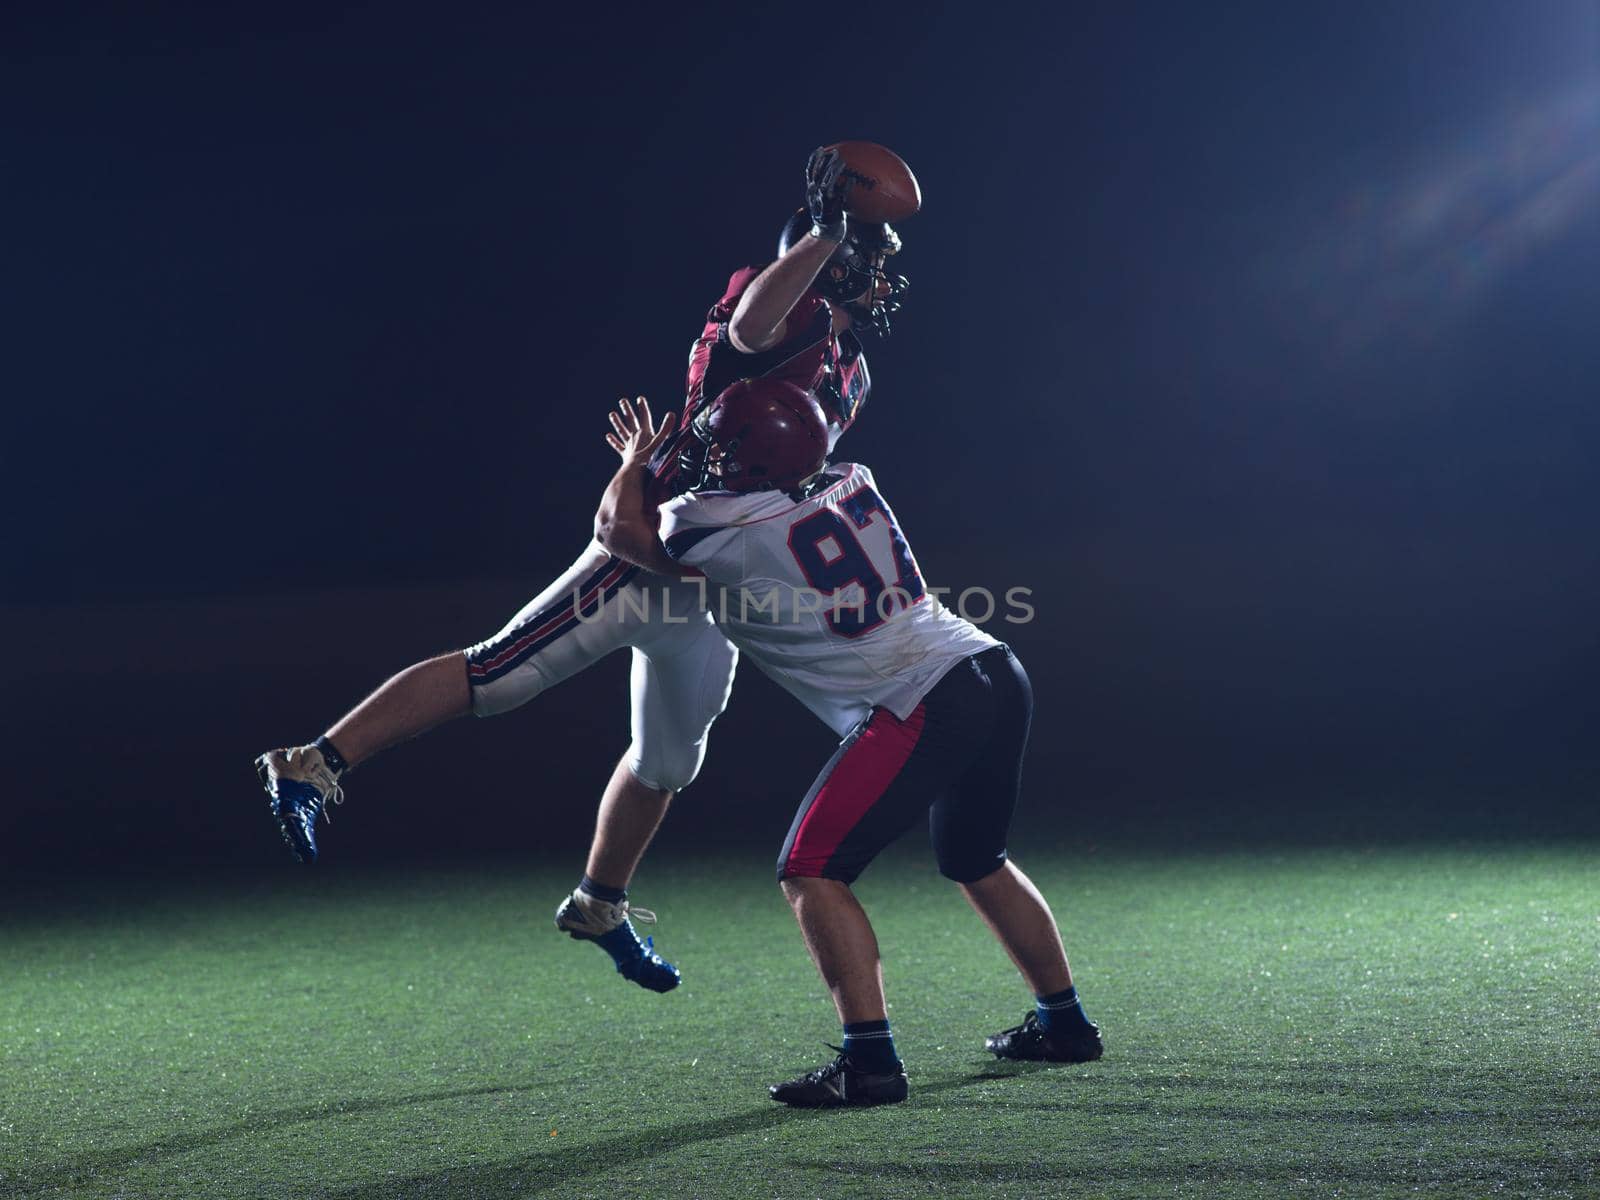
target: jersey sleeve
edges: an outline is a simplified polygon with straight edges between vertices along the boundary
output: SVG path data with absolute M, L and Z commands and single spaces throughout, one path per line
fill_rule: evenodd
M 755 266 L 745 266 L 735 271 L 731 276 L 722 298 L 717 307 L 725 313 L 724 320 L 731 314 L 750 285 L 761 273 L 764 268 Z
M 661 506 L 659 536 L 668 556 L 681 565 L 696 569 L 715 580 L 736 573 L 728 559 L 737 549 L 741 534 L 739 527 L 731 523 L 696 494 L 684 494 Z
M 727 348 L 740 355 L 727 340 L 726 327 L 746 291 L 766 267 L 746 266 L 734 272 L 721 299 L 713 312 L 719 316 L 723 327 L 720 340 L 727 344 Z M 808 332 L 816 322 L 818 314 L 828 310 L 827 302 L 813 289 L 807 288 L 786 316 L 786 336 L 781 346 Z
M 721 314 L 723 322 L 729 320 L 747 290 L 766 268 L 753 266 L 746 266 L 737 270 L 731 275 L 723 296 L 715 310 Z M 814 289 L 807 288 L 788 315 L 788 331 L 790 336 L 806 328 L 814 319 L 817 313 L 827 307 L 826 302 Z

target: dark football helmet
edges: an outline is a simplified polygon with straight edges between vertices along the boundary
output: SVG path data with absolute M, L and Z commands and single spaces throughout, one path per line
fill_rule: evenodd
M 899 311 L 909 281 L 902 275 L 891 275 L 871 261 L 876 254 L 893 255 L 901 250 L 901 238 L 889 223 L 872 224 L 850 217 L 845 237 L 812 285 L 829 301 L 843 305 L 855 323 L 879 336 L 888 336 L 891 331 L 890 316 Z M 788 220 L 780 236 L 778 251 L 780 257 L 812 229 L 813 222 L 808 209 L 802 207 Z M 888 283 L 888 295 L 880 297 L 876 289 L 880 281 Z M 865 293 L 867 303 L 859 302 Z
M 724 390 L 691 420 L 692 437 L 680 454 L 679 465 L 690 490 L 719 490 L 739 492 L 791 488 L 823 468 L 828 451 L 827 421 L 815 397 L 797 385 L 780 379 L 765 377 L 738 381 Z

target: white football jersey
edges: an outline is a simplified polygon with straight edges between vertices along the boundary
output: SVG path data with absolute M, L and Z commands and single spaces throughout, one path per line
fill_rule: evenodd
M 687 493 L 661 506 L 661 537 L 671 558 L 704 574 L 715 590 L 708 588 L 707 602 L 728 638 L 842 737 L 878 705 L 905 721 L 928 691 L 958 661 L 1001 644 L 930 597 L 909 546 L 867 467 L 837 463 L 828 470 L 840 478 L 800 502 L 779 491 Z

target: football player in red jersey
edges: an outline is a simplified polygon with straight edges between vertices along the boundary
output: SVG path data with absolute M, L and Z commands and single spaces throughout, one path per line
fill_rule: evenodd
M 842 208 L 849 184 L 838 180 L 838 154 L 819 150 L 808 165 L 808 204 L 794 213 L 780 235 L 778 259 L 763 269 L 747 267 L 735 272 L 691 349 L 683 426 L 650 465 L 672 493 L 670 471 L 688 434 L 688 422 L 702 405 L 741 378 L 775 377 L 813 391 L 829 419 L 830 447 L 858 416 L 871 389 L 861 332 L 886 336 L 909 282 L 902 276 L 887 274 L 886 260 L 901 250 L 900 237 L 889 224 L 870 224 L 846 218 Z
M 484 642 L 413 664 L 391 678 L 311 743 L 270 751 L 255 761 L 281 833 L 300 862 L 315 862 L 318 819 L 329 806 L 344 802 L 342 775 L 380 752 L 454 718 L 508 712 L 617 649 L 631 652 L 632 741 L 604 789 L 584 875 L 557 911 L 557 927 L 603 947 L 625 977 L 658 992 L 676 987 L 680 973 L 635 934 L 630 915 L 652 922 L 655 914 L 629 907 L 626 888 L 674 794 L 692 782 L 703 760 L 709 728 L 726 704 L 738 656 L 705 611 L 698 586 L 646 573 L 592 541 L 571 567 Z M 806 164 L 806 204 L 786 223 L 775 263 L 736 272 L 691 350 L 681 438 L 696 410 L 738 378 L 770 375 L 792 381 L 819 396 L 827 414 L 830 445 L 858 416 L 871 389 L 860 333 L 886 334 L 907 282 L 884 268 L 901 243 L 890 225 L 854 222 L 846 216 L 850 180 L 836 151 L 817 150 Z M 661 497 L 682 489 L 678 440 L 662 446 L 650 465 Z

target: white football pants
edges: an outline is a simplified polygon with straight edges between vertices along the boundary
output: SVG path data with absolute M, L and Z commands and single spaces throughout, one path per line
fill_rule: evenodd
M 570 568 L 519 611 L 496 635 L 466 650 L 473 711 L 481 717 L 508 712 L 616 650 L 631 647 L 631 743 L 628 761 L 633 774 L 648 787 L 679 790 L 694 779 L 703 760 L 710 727 L 727 704 L 739 653 L 718 630 L 706 606 L 701 582 L 657 576 L 615 557 L 593 540 Z

